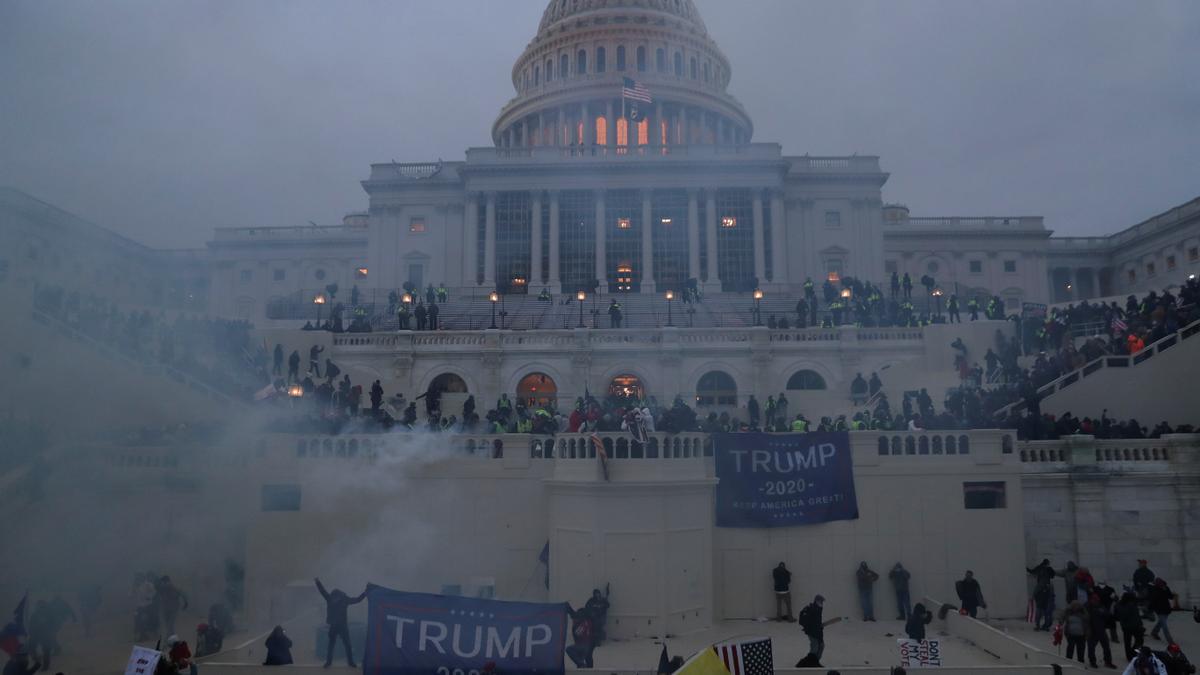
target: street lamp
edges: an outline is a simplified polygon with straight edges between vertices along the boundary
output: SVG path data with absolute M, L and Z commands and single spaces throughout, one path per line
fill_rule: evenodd
M 666 326 L 673 327 L 672 306 L 674 298 L 674 294 L 673 290 L 667 290 L 665 293 L 665 299 L 667 300 L 668 308 L 668 322 Z
M 761 315 L 761 301 L 764 295 L 761 289 L 756 288 L 753 292 L 753 297 L 755 302 L 754 306 L 755 322 L 755 326 L 762 326 Z
M 944 293 L 940 287 L 936 287 L 938 288 L 934 288 L 931 294 L 935 299 L 936 305 L 936 315 L 939 319 L 941 314 L 941 299 Z
M 405 292 L 402 297 L 402 302 L 407 305 L 411 304 L 413 300 L 412 294 Z
M 322 294 L 318 294 L 314 296 L 312 301 L 317 307 L 317 327 L 319 328 L 321 324 L 321 311 L 322 307 L 326 302 L 326 297 Z
M 499 296 L 498 292 L 493 290 L 489 295 L 489 300 L 491 303 L 491 323 L 488 329 L 497 329 L 496 320 L 496 304 L 499 300 Z
M 843 288 L 841 292 L 840 291 L 840 296 L 844 299 L 848 301 L 852 296 L 852 290 L 849 288 Z
M 287 395 L 292 398 L 301 398 L 303 395 L 303 387 L 298 384 L 294 384 L 289 386 L 287 390 Z
M 585 328 L 583 321 L 583 305 L 586 298 L 586 294 L 582 289 L 576 292 L 576 299 L 579 305 L 579 319 L 578 328 Z

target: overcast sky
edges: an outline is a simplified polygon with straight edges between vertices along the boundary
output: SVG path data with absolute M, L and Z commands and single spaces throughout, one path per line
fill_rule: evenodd
M 546 0 L 308 1 L 84 1 L 1 0 L 0 5 L 0 185 L 12 186 L 152 246 L 202 246 L 215 226 L 326 224 L 367 205 L 360 185 L 373 161 L 462 160 L 465 147 L 487 145 L 493 116 L 512 95 L 510 66 L 534 33 Z M 1113 232 L 1200 194 L 1200 1 L 882 1 L 696 0 L 710 31 L 733 65 L 732 90 L 756 121 L 755 140 L 780 142 L 787 154 L 877 154 L 891 176 L 883 195 L 921 215 L 1044 215 L 1051 230 L 1074 235 Z

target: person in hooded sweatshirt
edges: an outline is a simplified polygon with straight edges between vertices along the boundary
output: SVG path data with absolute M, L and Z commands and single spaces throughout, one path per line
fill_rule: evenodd
M 925 626 L 931 623 L 933 617 L 932 613 L 928 611 L 922 603 L 917 603 L 913 608 L 909 616 L 905 625 L 905 630 L 908 637 L 913 640 L 924 640 L 926 636 L 926 630 Z
M 911 574 L 904 568 L 900 562 L 897 562 L 889 572 L 888 576 L 893 586 L 896 600 L 898 614 L 897 620 L 907 620 L 912 614 L 910 598 L 909 585 Z
M 348 627 L 348 612 L 349 606 L 360 602 L 368 596 L 366 588 L 359 596 L 352 598 L 338 588 L 328 592 L 319 579 L 315 577 L 316 586 L 327 604 L 326 621 L 328 625 L 328 632 L 327 653 L 324 667 L 329 668 L 332 664 L 333 656 L 337 639 L 341 638 L 344 646 L 348 665 L 352 668 L 357 668 L 353 656 Z
M 1136 593 L 1127 590 L 1121 597 L 1116 606 L 1115 617 L 1121 628 L 1122 638 L 1126 660 L 1132 660 L 1139 649 L 1143 646 L 1145 630 Z
M 294 663 L 290 650 L 292 642 L 280 625 L 276 625 L 266 640 L 265 645 L 267 652 L 263 666 L 289 665 Z

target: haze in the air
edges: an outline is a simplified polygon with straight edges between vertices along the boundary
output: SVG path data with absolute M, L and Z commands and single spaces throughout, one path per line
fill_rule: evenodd
M 359 184 L 372 162 L 462 159 L 465 147 L 487 145 L 493 116 L 511 96 L 510 66 L 535 31 L 545 0 L 401 2 L 162 2 L 54 3 L 21 0 L 0 3 L 0 181 L 153 246 L 202 246 L 216 226 L 330 224 L 367 203 Z M 696 0 L 709 29 L 734 66 L 731 88 L 755 121 L 755 141 L 781 143 L 788 154 L 878 154 L 891 176 L 884 199 L 906 203 L 916 215 L 1042 215 L 1057 234 L 1102 234 L 1121 229 L 1194 197 L 1200 181 L 1200 82 L 1194 75 L 1200 59 L 1200 6 L 1192 2 L 828 2 Z

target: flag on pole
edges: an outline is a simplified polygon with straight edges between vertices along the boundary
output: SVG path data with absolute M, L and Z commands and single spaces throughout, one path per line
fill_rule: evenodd
M 755 638 L 751 639 L 725 642 L 714 646 L 730 675 L 773 675 L 773 660 L 772 643 L 770 638 Z
M 630 78 L 623 78 L 622 97 L 630 100 L 643 102 L 649 104 L 653 102 L 649 89 L 645 85 Z
M 675 673 L 675 675 L 731 675 L 730 671 L 726 668 L 717 654 L 714 647 L 706 647 L 686 661 Z
M 1031 597 L 1028 601 L 1027 605 L 1026 620 L 1027 623 L 1035 623 L 1036 613 L 1035 600 Z
M 1123 333 L 1127 331 L 1128 327 L 1124 321 L 1118 317 L 1114 317 L 1112 320 L 1112 329 L 1118 332 Z

